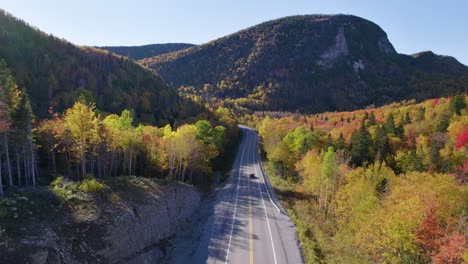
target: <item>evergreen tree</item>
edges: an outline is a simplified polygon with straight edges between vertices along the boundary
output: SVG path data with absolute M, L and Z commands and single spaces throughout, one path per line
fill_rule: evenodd
M 369 119 L 369 113 L 366 111 L 364 114 L 363 122 L 364 121 L 366 120 Z
M 453 96 L 450 103 L 450 107 L 451 111 L 457 115 L 461 115 L 461 110 L 466 108 L 465 95 L 463 94 L 459 94 L 454 96 Z
M 421 121 L 425 120 L 425 108 L 421 106 L 421 107 L 418 108 L 418 111 L 416 115 L 416 121 Z
M 345 139 L 343 135 L 343 133 L 340 133 L 339 137 L 337 141 L 336 146 L 337 150 L 342 150 L 346 149 L 346 144 Z
M 324 148 L 325 151 L 329 149 L 329 147 L 334 147 L 335 143 L 334 145 L 334 141 L 330 133 L 329 133 L 327 137 L 327 139 L 325 143 Z
M 369 117 L 369 125 L 375 125 L 376 123 L 376 118 L 374 112 L 375 111 L 372 111 Z
M 393 114 L 392 113 L 388 116 L 387 120 L 385 124 L 385 130 L 387 134 L 395 134 L 396 130 L 396 127 Z
M 436 119 L 436 131 L 438 132 L 445 133 L 450 123 L 450 113 L 448 112 L 442 112 L 444 113 L 439 114 Z
M 370 151 L 372 144 L 372 140 L 369 132 L 365 126 L 364 122 L 362 122 L 360 127 L 357 131 L 353 132 L 351 139 L 351 162 L 358 166 L 362 166 L 363 164 L 372 162 L 372 155 Z
M 388 135 L 386 134 L 385 130 L 382 126 L 378 126 L 375 132 L 374 147 L 376 154 L 377 152 L 379 162 L 386 160 L 387 156 L 392 153 L 391 152 Z
M 412 121 L 410 115 L 409 111 L 408 113 L 407 111 L 405 114 L 405 121 L 404 119 L 405 124 L 410 124 Z

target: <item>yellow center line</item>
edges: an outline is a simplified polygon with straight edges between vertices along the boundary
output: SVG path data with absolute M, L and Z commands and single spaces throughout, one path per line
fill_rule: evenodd
M 250 255 L 250 264 L 253 264 L 253 230 L 252 211 L 251 201 L 250 190 L 250 179 L 248 179 L 248 188 L 249 206 L 249 222 L 250 226 L 249 235 L 249 239 L 250 247 L 249 251 Z

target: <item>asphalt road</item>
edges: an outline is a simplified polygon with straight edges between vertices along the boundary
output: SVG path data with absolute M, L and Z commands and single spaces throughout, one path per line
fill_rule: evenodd
M 219 192 L 213 207 L 213 215 L 209 222 L 209 226 L 205 228 L 205 234 L 195 255 L 195 262 L 218 263 L 260 263 L 274 264 L 281 263 L 291 263 L 298 264 L 303 263 L 294 226 L 277 200 L 264 174 L 259 153 L 258 137 L 255 131 L 247 127 L 241 126 L 244 136 L 234 163 L 232 175 L 225 187 Z M 249 178 L 250 174 L 254 174 L 256 178 Z

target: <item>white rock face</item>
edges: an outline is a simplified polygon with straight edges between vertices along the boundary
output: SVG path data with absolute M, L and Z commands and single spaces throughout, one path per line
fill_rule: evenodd
M 357 73 L 361 70 L 364 70 L 365 68 L 365 64 L 361 61 L 363 60 L 357 60 L 359 61 L 354 61 L 353 64 L 353 68 L 356 73 Z
M 348 45 L 347 44 L 346 37 L 344 33 L 344 28 L 340 27 L 337 34 L 335 38 L 335 45 L 330 47 L 330 48 L 319 57 L 321 58 L 318 63 L 318 64 L 327 68 L 331 67 L 334 61 L 341 56 L 347 56 L 349 53 Z

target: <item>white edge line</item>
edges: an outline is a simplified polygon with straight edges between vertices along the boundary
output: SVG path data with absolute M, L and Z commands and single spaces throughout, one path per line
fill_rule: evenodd
M 265 202 L 263 198 L 261 187 L 259 181 L 257 181 L 258 186 L 261 198 L 263 205 L 264 210 L 269 232 L 272 249 L 274 259 L 274 263 L 277 264 L 277 262 L 275 250 L 274 243 L 272 237 L 271 229 L 269 221 L 268 214 L 266 209 Z M 257 174 L 258 172 L 258 163 L 257 161 L 257 166 L 255 166 L 255 170 Z M 255 154 L 254 159 L 258 156 Z M 265 185 L 265 189 L 267 189 L 266 187 Z M 270 196 L 270 200 L 271 202 L 271 198 Z M 255 153 L 255 150 L 254 152 Z M 266 186 L 266 183 L 265 184 Z
M 235 204 L 234 213 L 231 226 L 231 230 L 229 240 L 225 263 L 226 264 L 228 263 L 228 259 L 229 255 L 230 247 L 231 244 L 233 231 L 235 219 L 236 217 L 236 213 L 238 201 L 239 187 L 241 170 L 244 153 L 247 143 L 248 139 L 247 132 L 246 134 L 246 138 L 245 143 L 242 150 L 241 155 L 239 167 L 238 172 L 238 178 L 237 187 L 236 200 Z
M 265 188 L 268 195 L 270 201 L 279 212 L 281 213 L 282 211 L 276 204 L 273 200 L 268 190 L 267 183 L 266 184 L 267 180 L 265 178 L 266 173 L 263 167 L 262 161 L 259 159 L 258 158 L 258 162 L 260 165 L 260 169 L 262 173 L 262 177 L 264 178 Z M 258 136 L 257 138 L 257 145 L 258 143 Z

